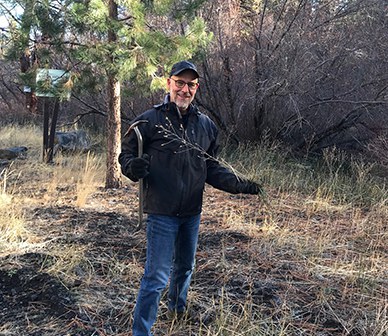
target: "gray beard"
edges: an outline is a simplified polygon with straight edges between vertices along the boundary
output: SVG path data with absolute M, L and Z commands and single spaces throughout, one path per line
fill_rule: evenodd
M 178 108 L 182 111 L 186 111 L 188 108 L 190 104 L 184 104 L 180 103 L 182 104 L 176 104 Z

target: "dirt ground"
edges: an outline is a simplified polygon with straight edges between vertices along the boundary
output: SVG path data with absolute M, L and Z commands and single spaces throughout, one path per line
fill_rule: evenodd
M 145 258 L 145 229 L 137 230 L 137 188 L 135 184 L 129 184 L 121 189 L 107 190 L 101 187 L 91 195 L 84 208 L 75 207 L 75 185 L 57 186 L 53 192 L 41 184 L 24 184 L 21 190 L 32 201 L 26 205 L 25 217 L 30 234 L 30 245 L 20 250 L 1 254 L 0 265 L 0 335 L 24 336 L 107 335 L 130 335 L 131 318 Z M 229 195 L 208 187 L 206 192 L 197 257 L 197 263 L 189 297 L 190 307 L 193 317 L 179 324 L 167 318 L 165 298 L 162 299 L 158 321 L 155 327 L 155 335 L 215 335 L 223 324 L 230 326 L 218 335 L 255 335 L 246 331 L 263 322 L 263 335 L 278 335 L 280 330 L 284 330 L 284 335 L 365 335 L 362 328 L 346 323 L 346 309 L 353 306 L 352 288 L 348 288 L 349 296 L 344 296 L 343 290 L 346 285 L 343 277 L 329 278 L 309 272 L 307 264 L 298 258 L 295 248 L 286 241 L 281 249 L 278 238 L 272 235 L 268 220 L 275 216 L 278 227 L 287 227 L 292 237 L 308 223 L 317 233 L 333 221 L 333 217 L 311 216 L 298 206 L 297 198 L 270 211 L 256 196 Z M 348 213 L 344 212 L 338 226 L 336 230 L 344 230 Z

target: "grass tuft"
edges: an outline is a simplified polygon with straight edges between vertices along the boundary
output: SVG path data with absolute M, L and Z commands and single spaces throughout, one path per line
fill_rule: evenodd
M 77 189 L 76 187 L 77 194 L 77 198 L 76 203 L 77 207 L 84 207 L 86 203 L 88 198 L 97 188 L 102 182 L 102 177 L 100 173 L 102 169 L 101 159 L 88 151 L 86 158 L 81 161 L 81 173 L 78 177 L 77 182 Z
M 13 246 L 25 241 L 29 233 L 25 225 L 23 211 L 21 205 L 13 195 L 7 192 L 7 183 L 10 173 L 8 169 L 4 169 L 0 175 L 1 188 L 0 193 L 0 252 L 4 249 L 9 249 Z

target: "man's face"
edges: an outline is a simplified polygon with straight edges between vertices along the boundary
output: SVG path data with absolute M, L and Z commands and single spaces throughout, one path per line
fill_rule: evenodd
M 181 112 L 185 113 L 188 108 L 190 104 L 193 100 L 198 87 L 198 79 L 193 71 L 189 70 L 184 71 L 178 75 L 175 75 L 167 79 L 167 83 L 170 94 L 170 101 L 175 103 L 178 107 Z

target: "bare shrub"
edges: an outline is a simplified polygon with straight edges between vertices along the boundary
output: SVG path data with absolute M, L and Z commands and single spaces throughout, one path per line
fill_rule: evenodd
M 332 146 L 345 149 L 359 149 L 379 131 L 384 130 L 387 120 L 386 110 L 387 98 L 387 64 L 385 60 L 386 50 L 384 27 L 384 3 L 377 0 L 370 1 L 362 0 L 348 2 L 336 1 L 266 1 L 259 2 L 218 1 L 212 3 L 204 14 L 215 34 L 214 44 L 203 66 L 206 89 L 198 95 L 198 103 L 210 112 L 224 131 L 240 140 L 256 140 L 267 132 L 293 146 L 295 150 L 307 152 L 321 152 L 324 148 Z
M 370 153 L 372 153 L 377 161 L 386 168 L 388 168 L 388 132 L 380 135 L 368 144 L 367 148 Z

